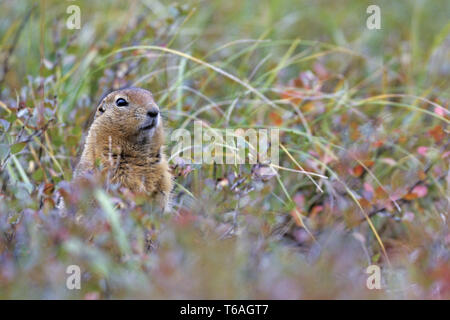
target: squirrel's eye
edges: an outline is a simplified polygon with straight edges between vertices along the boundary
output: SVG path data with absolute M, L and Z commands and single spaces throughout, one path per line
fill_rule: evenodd
M 128 106 L 128 102 L 124 99 L 122 98 L 120 98 L 116 100 L 116 105 L 121 107 Z

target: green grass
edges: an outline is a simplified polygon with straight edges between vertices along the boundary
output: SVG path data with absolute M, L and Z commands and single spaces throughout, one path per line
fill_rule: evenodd
M 186 4 L 145 0 L 128 2 L 113 1 L 106 7 L 103 2 L 74 1 L 81 9 L 81 30 L 66 29 L 66 1 L 42 1 L 33 7 L 31 1 L 3 1 L 0 18 L 0 298 L 288 298 L 423 298 L 444 299 L 450 297 L 448 190 L 449 70 L 448 48 L 450 36 L 448 1 L 302 1 L 282 0 L 252 1 L 190 1 Z M 69 184 L 89 118 L 102 94 L 129 84 L 151 90 L 163 112 L 167 134 L 178 128 L 193 130 L 193 121 L 200 120 L 209 128 L 280 128 L 280 174 L 266 181 L 249 165 L 177 165 L 173 212 L 161 215 L 144 197 L 114 189 L 105 191 L 96 181 Z M 366 290 L 366 268 L 370 263 L 381 266 L 383 290 Z M 79 264 L 83 274 L 82 289 L 74 291 L 66 290 L 66 267 Z M 378 3 L 382 16 L 382 30 L 366 29 L 366 6 Z M 69 214 L 63 214 L 55 208 L 58 190 L 64 197 Z M 175 144 L 168 139 L 168 151 Z

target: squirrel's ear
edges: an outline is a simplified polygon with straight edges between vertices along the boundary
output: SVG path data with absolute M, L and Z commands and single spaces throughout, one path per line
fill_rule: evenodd
M 98 109 L 99 113 L 101 114 L 105 112 L 105 108 L 103 104 L 99 106 Z
M 95 110 L 94 115 L 94 119 L 102 115 L 106 110 L 104 104 L 105 103 L 101 103 L 97 108 L 97 110 Z

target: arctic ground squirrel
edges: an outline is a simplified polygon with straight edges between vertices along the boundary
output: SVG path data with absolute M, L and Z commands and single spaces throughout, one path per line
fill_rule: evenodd
M 139 88 L 128 88 L 110 92 L 98 105 L 93 122 L 89 129 L 83 151 L 79 162 L 75 169 L 74 178 L 78 179 L 87 173 L 93 172 L 98 164 L 108 172 L 108 183 L 117 184 L 134 192 L 144 192 L 159 202 L 163 209 L 167 211 L 170 206 L 170 196 L 173 185 L 172 177 L 164 151 L 164 130 L 159 108 L 155 102 L 152 95 L 149 91 Z

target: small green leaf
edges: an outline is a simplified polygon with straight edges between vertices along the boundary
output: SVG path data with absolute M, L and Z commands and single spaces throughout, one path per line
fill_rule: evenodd
M 10 149 L 8 144 L 0 144 L 0 160 L 3 160 L 7 155 Z
M 5 120 L 10 123 L 10 125 L 14 123 L 17 118 L 17 115 L 14 113 L 12 113 L 6 117 Z
M 21 142 L 11 145 L 11 153 L 14 154 L 18 153 L 19 152 L 24 149 L 25 145 L 26 147 L 26 142 Z
M 372 262 L 375 263 L 377 263 L 380 257 L 380 253 L 376 253 L 372 258 Z
M 37 170 L 33 172 L 32 177 L 35 181 L 42 181 L 44 175 L 43 172 L 42 168 L 38 168 Z

